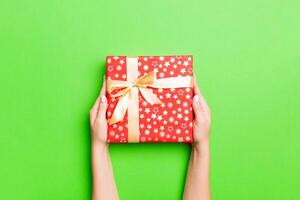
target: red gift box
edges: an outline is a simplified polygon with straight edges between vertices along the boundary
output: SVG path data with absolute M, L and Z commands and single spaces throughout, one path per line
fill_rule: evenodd
M 187 142 L 189 143 L 193 141 L 193 113 L 192 108 L 193 88 L 193 60 L 191 55 L 184 56 L 140 56 L 136 57 L 118 56 L 107 56 L 106 61 L 106 77 L 108 106 L 107 115 L 108 123 L 107 142 L 111 143 L 152 142 Z

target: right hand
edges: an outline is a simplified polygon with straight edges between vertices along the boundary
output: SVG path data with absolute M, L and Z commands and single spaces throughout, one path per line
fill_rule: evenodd
M 193 124 L 194 144 L 196 147 L 202 143 L 210 141 L 209 140 L 209 136 L 211 124 L 211 113 L 210 109 L 203 96 L 201 92 L 195 79 L 194 80 L 194 90 L 193 105 L 193 109 L 195 118 Z

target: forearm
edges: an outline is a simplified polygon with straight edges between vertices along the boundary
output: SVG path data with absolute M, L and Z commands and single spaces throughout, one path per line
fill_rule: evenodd
M 96 142 L 92 142 L 92 162 L 93 184 L 93 188 L 92 199 L 95 200 L 105 200 L 109 199 L 111 200 L 115 200 L 119 199 L 117 190 L 114 178 L 112 166 L 108 150 L 108 148 L 107 144 L 100 144 Z
M 198 144 L 194 144 L 192 147 L 187 175 L 184 194 L 183 197 L 184 200 L 210 200 L 211 198 L 210 187 L 210 176 L 209 178 L 210 170 L 210 157 L 209 144 L 209 140 L 205 140 Z

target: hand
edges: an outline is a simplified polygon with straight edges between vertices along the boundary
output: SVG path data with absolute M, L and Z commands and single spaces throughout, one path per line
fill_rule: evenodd
M 210 157 L 209 140 L 209 136 L 211 121 L 211 117 L 210 110 L 200 91 L 198 86 L 196 80 L 194 80 L 194 88 L 193 109 L 195 118 L 194 119 L 193 125 L 194 143 L 192 144 L 192 148 L 187 175 L 184 193 L 183 198 L 185 200 L 211 200 L 210 183 Z
M 106 91 L 106 89 L 105 78 L 104 78 L 101 91 L 98 97 L 91 110 L 90 111 L 90 122 L 91 130 L 92 144 L 95 144 L 103 146 L 107 146 L 106 140 L 107 138 L 107 122 L 106 118 L 107 104 L 107 100 L 105 95 Z
M 101 200 L 105 199 L 114 200 L 118 200 L 119 198 L 117 189 L 114 178 L 112 166 L 108 149 L 107 136 L 107 122 L 106 118 L 107 104 L 107 100 L 105 95 L 106 91 L 105 77 L 100 94 L 90 111 L 90 116 L 91 136 L 92 140 L 91 151 L 91 155 L 93 183 L 92 198 L 94 200 Z
M 211 112 L 199 88 L 195 79 L 194 80 L 194 88 L 193 109 L 195 118 L 193 124 L 194 143 L 193 146 L 196 147 L 203 145 L 203 143 L 208 143 L 209 139 L 209 135 L 211 124 Z

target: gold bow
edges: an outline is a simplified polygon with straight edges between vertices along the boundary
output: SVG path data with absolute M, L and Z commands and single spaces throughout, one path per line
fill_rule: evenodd
M 183 77 L 183 76 L 174 77 L 170 78 L 156 79 L 156 71 L 150 72 L 138 77 L 138 59 L 135 57 L 127 57 L 127 81 L 113 80 L 107 79 L 107 91 L 111 97 L 119 97 L 119 100 L 115 108 L 111 118 L 107 121 L 110 125 L 122 121 L 128 109 L 128 142 L 139 142 L 139 101 L 138 103 L 139 91 L 146 101 L 152 105 L 155 104 L 161 104 L 162 102 L 152 91 L 151 87 L 154 88 L 173 88 L 192 87 L 193 85 L 192 76 L 187 76 Z M 114 94 L 112 92 L 119 89 L 122 89 Z

